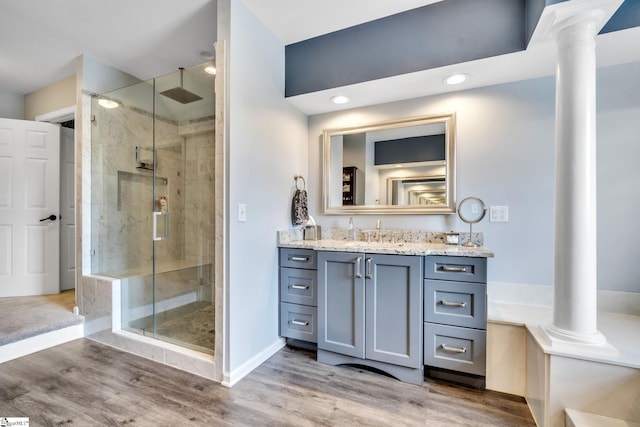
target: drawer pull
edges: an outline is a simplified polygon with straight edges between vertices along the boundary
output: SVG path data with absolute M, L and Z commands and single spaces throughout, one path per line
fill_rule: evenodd
M 294 256 L 290 256 L 289 259 L 291 261 L 296 261 L 305 262 L 309 261 L 309 257 Z
M 447 344 L 441 344 L 441 346 L 440 346 L 442 350 L 453 353 L 466 353 L 467 350 L 466 347 L 456 348 L 458 347 L 449 347 L 445 345 Z
M 305 285 L 293 284 L 295 285 L 291 285 L 292 290 L 293 289 L 304 290 L 308 290 L 310 287 L 310 285 Z
M 467 306 L 466 302 L 452 302 L 444 300 L 441 300 L 440 303 L 441 304 L 445 306 L 452 307 L 461 307 L 463 308 Z
M 356 272 L 355 275 L 356 278 L 362 278 L 361 267 L 361 265 L 362 257 L 357 257 L 355 263 L 355 268 Z
M 292 322 L 291 323 L 295 325 L 302 326 L 308 326 L 309 324 L 309 322 L 307 321 L 302 321 L 294 319 L 290 321 Z
M 467 272 L 467 267 L 442 266 L 442 270 L 445 272 Z

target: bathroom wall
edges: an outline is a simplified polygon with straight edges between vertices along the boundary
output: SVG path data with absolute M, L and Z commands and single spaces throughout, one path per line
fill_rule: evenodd
M 247 8 L 241 0 L 229 0 L 230 14 L 230 29 L 228 34 L 219 34 L 219 39 L 228 41 L 230 63 L 228 70 L 229 93 L 227 122 L 228 128 L 227 163 L 228 203 L 224 214 L 228 220 L 225 240 L 228 244 L 226 288 L 226 314 L 225 325 L 226 351 L 223 371 L 227 382 L 233 383 L 272 354 L 283 343 L 278 336 L 278 268 L 276 231 L 290 227 L 290 202 L 294 187 L 293 175 L 302 174 L 307 178 L 307 140 L 306 117 L 284 99 L 284 46 Z M 247 205 L 247 222 L 239 222 L 237 212 L 239 202 Z
M 555 77 L 546 77 L 530 80 L 319 115 L 309 117 L 309 180 L 311 212 L 324 227 L 346 227 L 349 216 L 326 216 L 321 214 L 321 135 L 324 128 L 336 127 L 452 111 L 457 114 L 457 201 L 469 196 L 479 196 L 488 205 L 509 205 L 509 223 L 492 223 L 486 218 L 473 229 L 484 233 L 485 246 L 495 251 L 496 257 L 489 260 L 488 281 L 517 284 L 551 285 L 553 280 L 554 133 L 555 129 Z M 597 147 L 598 219 L 598 285 L 600 289 L 640 293 L 640 278 L 631 266 L 640 256 L 640 246 L 633 242 L 640 233 L 640 226 L 633 213 L 640 212 L 640 169 L 633 165 L 640 156 L 640 146 L 637 139 L 640 129 L 640 86 L 634 76 L 640 74 L 640 64 L 634 63 L 598 69 Z M 355 223 L 358 228 L 372 227 L 380 217 L 384 228 L 423 229 L 438 231 L 469 229 L 454 215 L 424 215 L 392 216 L 356 216 Z
M 24 95 L 16 94 L 0 90 L 0 117 L 4 118 L 17 119 L 24 119 Z
M 76 75 L 64 79 L 29 93 L 24 96 L 24 115 L 26 120 L 34 120 L 37 116 L 59 110 L 76 104 Z

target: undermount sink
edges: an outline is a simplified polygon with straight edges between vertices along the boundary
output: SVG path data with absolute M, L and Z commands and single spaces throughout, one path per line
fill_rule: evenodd
M 344 242 L 344 246 L 347 247 L 361 247 L 366 245 L 369 243 L 358 241 L 353 241 L 345 243 Z
M 399 243 L 383 242 L 377 242 L 371 241 L 373 242 L 359 241 L 353 241 L 345 243 L 344 242 L 344 246 L 348 248 L 353 247 L 359 248 L 376 247 L 401 247 L 405 245 L 404 241 Z

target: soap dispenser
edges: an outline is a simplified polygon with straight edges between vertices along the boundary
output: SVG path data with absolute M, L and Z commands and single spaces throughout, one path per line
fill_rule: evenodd
M 353 220 L 352 216 L 349 220 L 348 229 L 348 240 L 355 241 L 356 239 L 356 231 L 354 227 Z
M 303 240 L 321 240 L 321 226 L 317 225 L 313 217 L 309 214 L 309 219 L 303 231 Z

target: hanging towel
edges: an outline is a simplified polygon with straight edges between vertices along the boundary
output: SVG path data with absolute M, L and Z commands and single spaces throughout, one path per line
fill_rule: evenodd
M 301 225 L 306 223 L 309 219 L 307 200 L 307 194 L 306 190 L 296 189 L 295 193 L 293 197 L 291 209 L 292 225 Z

